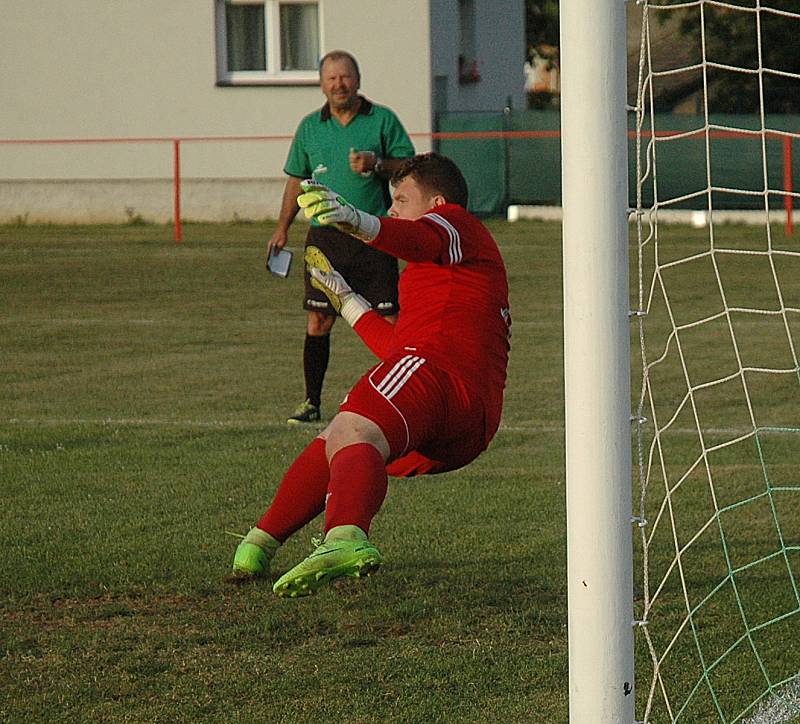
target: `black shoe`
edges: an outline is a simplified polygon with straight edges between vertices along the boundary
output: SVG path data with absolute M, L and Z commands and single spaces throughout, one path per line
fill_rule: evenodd
M 307 398 L 302 404 L 297 407 L 293 413 L 287 420 L 287 424 L 301 424 L 315 422 L 319 422 L 321 418 L 320 407 L 311 403 Z

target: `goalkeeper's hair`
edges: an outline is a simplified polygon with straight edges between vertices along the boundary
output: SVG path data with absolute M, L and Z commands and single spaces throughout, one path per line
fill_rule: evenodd
M 466 208 L 468 201 L 468 187 L 463 175 L 457 165 L 449 158 L 434 152 L 430 152 L 416 155 L 403 163 L 393 176 L 391 182 L 395 186 L 407 177 L 413 178 L 418 185 L 435 194 L 441 194 L 448 203 L 454 203 Z
M 321 79 L 322 76 L 323 67 L 326 61 L 348 60 L 352 66 L 356 79 L 360 81 L 360 70 L 357 62 L 353 55 L 346 51 L 342 50 L 332 50 L 324 55 L 319 62 L 319 74 Z

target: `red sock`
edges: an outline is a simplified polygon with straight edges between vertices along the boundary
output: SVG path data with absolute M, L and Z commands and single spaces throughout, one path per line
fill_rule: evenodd
M 388 480 L 383 457 L 375 447 L 366 443 L 358 443 L 340 449 L 330 461 L 330 480 L 328 484 L 328 498 L 326 507 L 325 532 L 338 525 L 355 525 L 368 533 L 371 521 L 380 508 L 387 492 Z
M 271 505 L 256 525 L 282 542 L 322 512 L 325 507 L 325 501 L 330 473 L 325 451 L 325 440 L 316 437 L 300 454 L 284 475 Z

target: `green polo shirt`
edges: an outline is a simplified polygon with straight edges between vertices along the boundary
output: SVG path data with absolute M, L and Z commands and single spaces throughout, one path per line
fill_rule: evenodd
M 349 152 L 351 148 L 357 151 L 373 151 L 380 158 L 407 158 L 414 155 L 414 148 L 400 121 L 390 109 L 373 103 L 362 97 L 359 113 L 344 127 L 331 115 L 328 104 L 302 119 L 295 134 L 284 169 L 285 174 L 302 179 L 314 178 L 333 189 L 356 207 L 375 215 L 384 215 L 391 203 L 388 181 L 373 174 L 365 177 L 352 171 L 349 164 Z

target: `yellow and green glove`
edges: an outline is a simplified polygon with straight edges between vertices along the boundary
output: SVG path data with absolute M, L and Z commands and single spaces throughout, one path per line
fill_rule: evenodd
M 313 180 L 306 180 L 301 182 L 302 191 L 297 200 L 299 206 L 304 209 L 305 216 L 310 219 L 315 219 L 320 225 L 334 225 L 342 231 L 367 242 L 375 239 L 380 230 L 380 221 L 378 217 L 356 208 L 330 188 Z
M 334 309 L 353 327 L 363 314 L 372 309 L 371 305 L 362 297 L 353 291 L 341 274 L 334 269 L 322 251 L 316 247 L 311 245 L 305 248 L 305 262 L 310 273 L 312 286 L 326 294 Z

